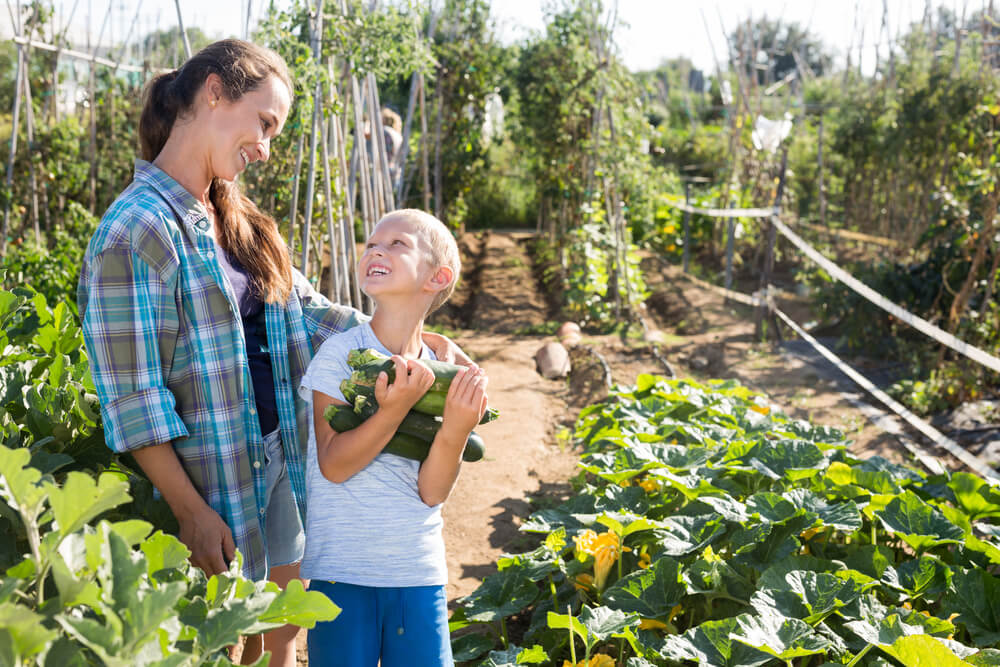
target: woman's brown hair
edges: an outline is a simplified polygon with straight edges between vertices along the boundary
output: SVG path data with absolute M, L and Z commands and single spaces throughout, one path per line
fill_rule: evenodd
M 228 39 L 210 44 L 194 55 L 178 69 L 155 77 L 146 88 L 144 104 L 139 123 L 139 134 L 142 159 L 153 161 L 163 148 L 177 119 L 192 110 L 197 94 L 209 75 L 214 73 L 221 79 L 225 97 L 233 102 L 258 87 L 271 76 L 277 76 L 293 95 L 293 86 L 286 64 L 280 56 L 272 50 L 242 40 Z M 275 220 L 260 210 L 240 189 L 236 183 L 214 178 L 209 188 L 209 198 L 216 212 L 220 245 L 246 269 L 263 301 L 283 303 L 292 290 L 292 267 L 287 247 L 279 231 Z

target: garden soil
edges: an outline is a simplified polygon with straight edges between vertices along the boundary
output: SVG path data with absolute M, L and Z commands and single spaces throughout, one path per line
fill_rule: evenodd
M 455 340 L 489 374 L 489 402 L 502 416 L 479 430 L 487 446 L 484 460 L 465 465 L 444 510 L 449 581 L 447 591 L 450 608 L 495 570 L 499 556 L 533 548 L 532 536 L 521 533 L 518 526 L 537 508 L 554 506 L 569 496 L 579 454 L 571 449 L 564 436 L 582 407 L 606 395 L 608 383 L 631 384 L 638 373 L 671 374 L 695 379 L 732 378 L 765 394 L 786 414 L 843 429 L 853 441 L 852 449 L 858 456 L 880 455 L 896 461 L 912 462 L 909 454 L 896 439 L 873 425 L 856 406 L 845 400 L 845 380 L 772 343 L 759 343 L 754 336 L 754 311 L 749 307 L 726 303 L 722 297 L 652 255 L 645 258 L 642 266 L 651 293 L 641 311 L 644 327 L 634 327 L 625 335 L 584 335 L 580 345 L 570 351 L 575 369 L 566 380 L 546 380 L 537 373 L 534 356 L 538 348 L 555 338 L 538 333 L 555 319 L 554 305 L 560 295 L 543 296 L 535 278 L 541 273 L 529 254 L 530 233 L 488 231 L 463 235 L 459 243 L 463 258 L 463 277 L 452 299 L 429 323 Z M 800 322 L 810 319 L 808 305 L 803 299 L 782 302 L 782 308 Z M 299 635 L 299 665 L 307 665 L 304 630 Z M 853 359 L 862 368 L 867 360 Z

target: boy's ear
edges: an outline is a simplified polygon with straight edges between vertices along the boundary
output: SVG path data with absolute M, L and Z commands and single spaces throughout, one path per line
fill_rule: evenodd
M 426 284 L 427 289 L 432 292 L 438 292 L 444 290 L 452 283 L 454 276 L 453 270 L 447 266 L 441 266 L 431 275 Z

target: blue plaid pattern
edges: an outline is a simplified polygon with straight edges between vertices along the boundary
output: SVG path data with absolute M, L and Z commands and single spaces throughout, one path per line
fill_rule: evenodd
M 107 210 L 88 246 L 80 276 L 78 302 L 90 365 L 100 401 L 107 444 L 118 453 L 170 441 L 189 476 L 208 504 L 226 521 L 244 558 L 244 573 L 255 580 L 263 579 L 269 570 L 264 542 L 265 480 L 263 437 L 258 423 L 242 325 L 234 293 L 215 255 L 216 246 L 207 214 L 197 199 L 156 166 L 137 159 L 134 180 Z M 295 392 L 315 349 L 330 335 L 350 328 L 365 319 L 356 310 L 330 303 L 296 270 L 293 291 L 286 304 L 267 304 L 265 317 L 285 459 L 300 514 L 305 522 L 305 465 L 308 435 L 308 405 Z

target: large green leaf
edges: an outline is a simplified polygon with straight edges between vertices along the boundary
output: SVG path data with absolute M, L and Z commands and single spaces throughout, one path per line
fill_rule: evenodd
M 926 627 L 918 622 L 914 624 L 906 623 L 907 619 L 901 618 L 899 614 L 891 614 L 878 620 L 876 624 L 866 620 L 847 621 L 844 625 L 867 643 L 879 645 L 891 645 L 901 637 L 915 635 L 927 635 Z
M 0 604 L 0 662 L 9 665 L 27 664 L 27 660 L 41 652 L 57 636 L 56 632 L 46 627 L 43 623 L 44 618 L 22 605 L 5 602 Z
M 536 645 L 529 649 L 523 649 L 513 644 L 510 648 L 502 651 L 491 651 L 484 661 L 479 664 L 479 667 L 515 667 L 519 665 L 532 664 L 543 664 L 550 659 L 541 646 Z
M 862 518 L 857 506 L 853 501 L 844 501 L 830 504 L 820 496 L 806 488 L 799 487 L 783 492 L 783 496 L 799 508 L 817 515 L 823 524 L 848 533 L 858 530 L 862 524 Z
M 797 570 L 787 573 L 784 578 L 784 587 L 758 590 L 751 599 L 751 605 L 763 615 L 773 615 L 797 617 L 813 626 L 834 612 L 854 602 L 864 590 L 865 586 L 854 579 L 842 578 L 830 573 Z M 802 605 L 801 609 L 792 602 L 789 593 L 794 595 Z
M 95 481 L 91 476 L 80 472 L 70 472 L 61 488 L 52 482 L 44 485 L 49 495 L 49 500 L 60 534 L 64 536 L 72 533 L 104 512 L 127 502 L 131 499 L 128 493 L 128 483 L 111 473 L 104 473 Z
M 533 603 L 539 595 L 538 586 L 521 572 L 506 570 L 489 576 L 483 582 L 474 592 L 459 601 L 464 607 L 468 619 L 480 622 L 491 622 L 513 615 Z
M 940 640 L 927 635 L 912 635 L 899 638 L 892 645 L 880 647 L 883 651 L 897 660 L 905 667 L 958 667 L 969 664 L 958 656 Z
M 566 532 L 564 528 L 559 528 L 547 536 L 541 545 L 534 550 L 523 554 L 505 554 L 498 559 L 497 564 L 499 572 L 511 569 L 521 571 L 530 581 L 539 581 L 558 569 L 559 565 L 559 555 L 566 544 Z
M 957 621 L 967 628 L 976 646 L 985 647 L 992 647 L 1000 641 L 1000 580 L 981 569 L 963 569 L 953 573 L 952 584 L 954 589 L 943 597 L 943 613 L 958 613 Z
M 948 589 L 952 576 L 952 569 L 937 558 L 929 556 L 922 556 L 918 558 L 906 560 L 897 568 L 888 568 L 882 577 L 882 581 L 906 592 L 910 598 L 926 598 L 932 601 Z
M 471 633 L 452 639 L 451 644 L 453 657 L 456 662 L 466 662 L 474 660 L 487 653 L 496 644 L 493 639 L 482 634 Z
M 660 522 L 660 527 L 653 532 L 662 553 L 671 556 L 684 556 L 703 549 L 717 540 L 725 533 L 726 527 L 719 518 L 711 514 L 706 514 L 697 516 L 689 516 L 681 515 L 667 517 Z
M 305 591 L 302 581 L 296 578 L 291 580 L 284 590 L 280 591 L 264 612 L 258 617 L 256 625 L 248 631 L 251 633 L 268 629 L 262 626 L 276 626 L 291 624 L 305 628 L 313 628 L 317 622 L 333 621 L 340 614 L 340 609 L 324 594 L 314 591 Z
M 0 497 L 27 520 L 32 522 L 36 520 L 41 512 L 46 491 L 39 483 L 42 474 L 37 470 L 28 466 L 30 459 L 30 452 L 25 448 L 11 449 L 0 445 Z
M 824 653 L 830 645 L 829 641 L 815 633 L 809 624 L 794 618 L 783 618 L 771 615 L 753 616 L 743 615 L 737 618 L 737 629 L 732 632 L 732 639 L 757 649 L 787 662 L 795 658 Z
M 578 618 L 589 634 L 598 641 L 604 641 L 622 632 L 628 627 L 638 625 L 639 619 L 637 615 L 604 606 L 598 607 L 583 607 Z
M 953 493 L 956 504 L 974 521 L 984 518 L 1000 516 L 1000 493 L 993 487 L 980 477 L 966 472 L 955 472 L 946 485 Z
M 892 499 L 884 509 L 876 514 L 885 528 L 902 539 L 914 549 L 920 551 L 940 544 L 953 543 L 961 543 L 964 539 L 964 532 L 939 512 L 926 503 L 911 491 L 907 490 Z
M 678 604 L 687 591 L 681 576 L 681 565 L 670 557 L 661 557 L 648 568 L 635 571 L 620 579 L 603 593 L 602 600 L 610 607 L 626 612 L 634 612 L 645 618 L 657 618 L 666 617 L 674 606 Z
M 754 667 L 772 660 L 770 655 L 743 643 L 734 640 L 731 635 L 739 629 L 739 619 L 752 618 L 746 614 L 736 617 L 704 622 L 680 635 L 671 635 L 666 638 L 661 653 L 664 658 L 678 662 L 687 660 L 702 665 L 711 665 L 715 667 Z

